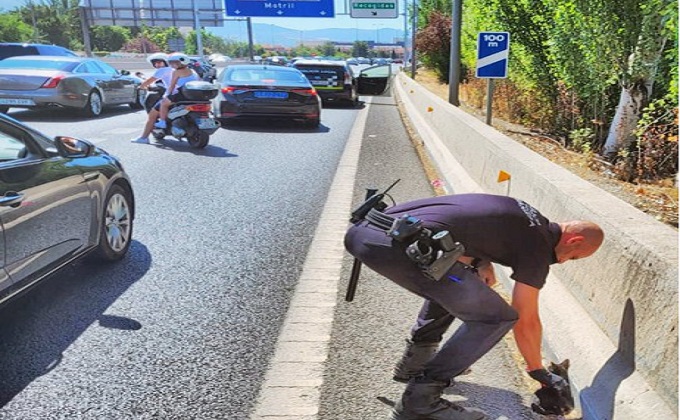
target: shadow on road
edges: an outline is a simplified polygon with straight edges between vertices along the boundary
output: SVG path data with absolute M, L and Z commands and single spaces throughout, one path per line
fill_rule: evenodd
M 500 388 L 487 386 L 469 382 L 457 382 L 454 386 L 445 390 L 444 398 L 455 402 L 461 406 L 479 408 L 483 410 L 490 419 L 504 419 L 521 420 L 525 419 L 530 420 L 534 418 L 530 409 L 523 404 L 522 397 L 517 393 Z M 397 401 L 379 395 L 378 400 L 390 407 L 394 407 Z M 503 406 L 493 406 L 489 405 L 489 400 L 500 401 L 504 402 Z M 517 407 L 524 407 L 521 413 L 517 413 Z M 507 407 L 512 407 L 514 412 L 509 412 Z
M 0 407 L 4 406 L 33 381 L 58 366 L 64 352 L 91 325 L 97 321 L 101 327 L 128 330 L 139 330 L 143 326 L 134 319 L 104 314 L 108 307 L 116 301 L 130 286 L 143 277 L 150 267 L 152 258 L 146 247 L 137 241 L 133 241 L 127 257 L 122 261 L 112 264 L 92 264 L 85 262 L 74 263 L 40 284 L 23 296 L 15 300 L 0 310 Z
M 238 157 L 238 155 L 231 153 L 226 149 L 210 144 L 208 144 L 204 149 L 197 149 L 190 147 L 187 141 L 180 141 L 173 138 L 166 138 L 159 141 L 150 140 L 152 145 L 159 149 L 171 150 L 175 152 L 191 153 L 200 156 L 225 158 Z
M 104 108 L 100 116 L 96 117 L 87 117 L 79 114 L 79 110 L 63 108 L 34 109 L 18 109 L 16 108 L 10 109 L 9 116 L 23 122 L 70 122 L 74 123 L 79 122 L 88 122 L 97 124 L 103 120 L 137 112 L 143 112 L 143 110 L 134 110 L 126 105 L 108 107 Z
M 275 133 L 302 133 L 306 134 L 321 133 L 325 133 L 330 132 L 330 128 L 322 124 L 316 128 L 304 127 L 301 122 L 286 120 L 267 120 L 255 119 L 251 120 L 243 119 L 243 120 L 224 122 L 221 128 L 233 131 L 252 132 Z
M 614 411 L 616 392 L 623 380 L 630 376 L 636 370 L 635 355 L 635 332 L 636 324 L 634 303 L 628 298 L 624 308 L 620 329 L 618 348 L 598 372 L 595 376 L 591 385 L 583 389 L 580 394 L 580 398 L 584 413 L 596 414 L 598 419 L 614 419 Z

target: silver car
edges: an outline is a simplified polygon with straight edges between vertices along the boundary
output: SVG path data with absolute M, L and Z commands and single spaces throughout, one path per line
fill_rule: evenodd
M 17 56 L 0 60 L 0 113 L 6 113 L 11 108 L 35 108 L 62 107 L 78 109 L 88 117 L 98 117 L 105 106 L 126 104 L 135 109 L 142 109 L 145 95 L 144 91 L 139 89 L 142 80 L 126 71 L 119 71 L 104 62 L 91 58 L 56 56 Z

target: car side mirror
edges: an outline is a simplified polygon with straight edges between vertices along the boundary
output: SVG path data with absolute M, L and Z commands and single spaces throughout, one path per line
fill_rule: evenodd
M 90 155 L 94 149 L 94 145 L 87 141 L 65 136 L 57 136 L 54 140 L 58 151 L 62 156 L 71 158 L 82 157 L 86 157 Z
M 130 71 L 126 70 L 120 70 L 119 73 L 124 76 L 127 76 L 131 74 Z

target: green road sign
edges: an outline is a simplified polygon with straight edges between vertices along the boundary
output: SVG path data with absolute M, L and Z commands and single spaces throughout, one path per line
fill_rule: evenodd
M 398 18 L 398 13 L 397 0 L 384 0 L 380 1 L 360 0 L 350 0 L 350 16 L 353 18 Z
M 395 9 L 396 5 L 393 3 L 386 3 L 383 2 L 379 3 L 353 3 L 352 6 L 355 9 Z

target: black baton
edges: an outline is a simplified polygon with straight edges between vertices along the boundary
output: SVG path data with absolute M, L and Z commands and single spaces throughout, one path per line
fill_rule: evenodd
M 354 298 L 355 293 L 357 286 L 362 264 L 361 261 L 355 258 L 353 264 L 351 273 L 347 289 L 345 300 L 348 302 L 352 302 Z

